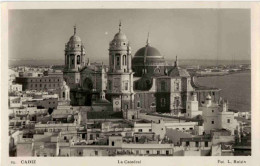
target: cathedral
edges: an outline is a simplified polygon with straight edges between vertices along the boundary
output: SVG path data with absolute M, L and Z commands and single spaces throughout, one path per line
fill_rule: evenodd
M 120 22 L 118 31 L 110 43 L 108 52 L 109 64 L 108 68 L 104 65 L 90 65 L 90 62 L 85 63 L 86 59 L 86 50 L 80 38 L 76 33 L 76 27 L 74 27 L 74 33 L 65 46 L 65 56 L 64 79 L 70 88 L 70 93 L 71 105 L 78 106 L 90 106 L 97 101 L 104 100 L 106 104 L 110 103 L 113 107 L 113 111 L 119 111 L 138 110 L 148 112 L 155 112 L 172 113 L 177 114 L 186 112 L 186 103 L 190 101 L 195 93 L 200 106 L 204 104 L 207 95 L 212 96 L 212 101 L 217 103 L 219 100 L 219 95 L 220 89 L 201 86 L 196 83 L 196 77 L 191 75 L 184 69 L 179 66 L 177 56 L 174 65 L 168 65 L 158 49 L 152 47 L 149 38 L 149 33 L 145 46 L 141 48 L 132 56 L 131 47 L 126 35 L 123 32 L 121 23 Z

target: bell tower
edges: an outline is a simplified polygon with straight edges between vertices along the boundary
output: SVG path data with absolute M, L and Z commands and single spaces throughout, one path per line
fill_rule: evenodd
M 77 30 L 75 25 L 74 28 L 74 32 L 73 36 L 71 36 L 69 41 L 65 45 L 65 62 L 64 75 L 64 79 L 69 86 L 71 88 L 72 88 L 76 87 L 80 80 L 80 75 L 79 71 L 85 66 L 85 49 L 81 40 L 79 36 L 77 36 Z
M 114 39 L 110 42 L 109 49 L 109 70 L 107 74 L 108 76 L 108 82 L 107 93 L 108 99 L 112 100 L 110 101 L 116 100 L 120 100 L 121 102 L 121 106 L 120 106 L 122 111 L 133 108 L 134 101 L 133 84 L 133 75 L 131 63 L 132 60 L 131 49 L 129 42 L 126 36 L 122 31 L 122 26 L 120 21 L 119 26 L 119 32 L 115 34 Z

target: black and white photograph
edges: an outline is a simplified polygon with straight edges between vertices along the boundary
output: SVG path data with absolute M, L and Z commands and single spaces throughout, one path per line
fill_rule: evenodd
M 53 158 L 94 157 L 123 157 L 112 165 L 138 165 L 143 164 L 140 157 L 166 158 L 187 157 L 212 157 L 233 156 L 248 157 L 252 155 L 253 128 L 251 120 L 253 116 L 252 95 L 253 90 L 251 65 L 252 61 L 252 20 L 250 8 L 129 8 L 29 9 L 8 9 L 8 48 L 6 78 L 7 103 L 4 115 L 8 119 L 8 123 L 4 124 L 8 130 L 5 134 L 8 157 L 13 158 L 29 157 L 34 160 L 22 160 L 22 165 L 31 164 L 41 157 Z M 249 165 L 245 160 L 230 160 L 216 160 L 215 164 L 231 164 Z M 125 160 L 126 157 L 134 157 L 134 160 Z M 10 165 L 20 164 L 11 161 Z

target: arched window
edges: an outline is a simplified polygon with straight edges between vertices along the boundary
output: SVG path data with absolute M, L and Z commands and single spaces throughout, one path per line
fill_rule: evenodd
M 118 55 L 116 58 L 117 66 L 121 65 L 120 64 L 120 57 Z
M 123 55 L 123 65 L 126 65 L 126 55 Z
M 72 65 L 74 65 L 74 59 L 72 59 L 71 62 Z
M 77 64 L 80 64 L 80 55 L 77 55 Z

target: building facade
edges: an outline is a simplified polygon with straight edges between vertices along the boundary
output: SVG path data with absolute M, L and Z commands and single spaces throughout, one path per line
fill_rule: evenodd
M 178 114 L 186 112 L 186 102 L 191 100 L 193 94 L 196 94 L 199 105 L 204 103 L 208 94 L 212 95 L 214 101 L 218 101 L 220 89 L 204 87 L 196 84 L 195 80 L 186 70 L 179 67 L 177 56 L 174 66 L 166 65 L 164 58 L 156 48 L 150 45 L 149 34 L 145 47 L 140 48 L 132 59 L 131 49 L 128 38 L 122 31 L 121 23 L 120 22 L 118 34 L 117 32 L 109 45 L 109 66 L 108 71 L 102 64 L 101 66 L 86 64 L 83 62 L 85 58 L 85 50 L 81 40 L 76 34 L 76 30 L 74 27 L 74 34 L 66 45 L 65 52 L 65 61 L 64 78 L 71 89 L 71 93 L 70 97 L 72 105 L 85 106 L 83 105 L 91 106 L 93 101 L 100 99 L 101 93 L 105 93 L 105 97 L 113 104 L 113 111 L 125 111 L 130 109 L 147 111 L 148 112 L 161 112 Z

